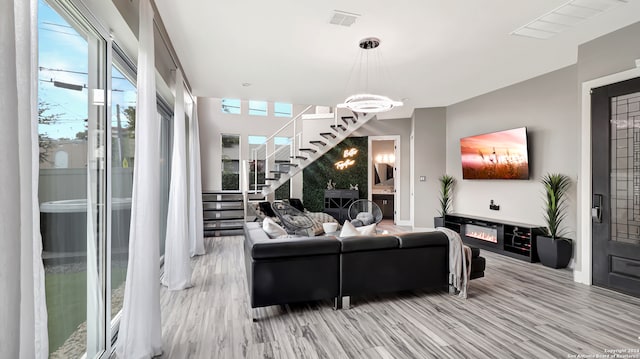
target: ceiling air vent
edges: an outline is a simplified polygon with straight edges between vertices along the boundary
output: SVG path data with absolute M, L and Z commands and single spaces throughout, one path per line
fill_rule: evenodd
M 511 35 L 515 35 L 535 38 L 540 39 L 547 39 L 552 37 L 559 33 L 576 25 L 582 21 L 600 14 L 618 5 L 623 4 L 628 2 L 628 0 L 570 0 L 559 7 L 537 18 L 525 25 L 511 32 Z
M 360 14 L 351 13 L 343 11 L 338 10 L 334 10 L 331 18 L 329 21 L 330 24 L 338 25 L 342 26 L 349 27 L 354 24 L 356 20 L 360 15 Z

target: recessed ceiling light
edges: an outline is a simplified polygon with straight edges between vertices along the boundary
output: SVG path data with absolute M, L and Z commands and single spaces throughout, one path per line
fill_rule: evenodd
M 245 82 L 243 83 L 242 84 L 243 87 L 248 87 L 252 85 L 251 83 Z
M 540 39 L 548 39 L 565 30 L 576 25 L 582 21 L 600 14 L 618 5 L 627 3 L 630 0 L 570 0 L 557 8 L 541 16 L 513 31 L 510 35 L 515 35 L 535 38 Z

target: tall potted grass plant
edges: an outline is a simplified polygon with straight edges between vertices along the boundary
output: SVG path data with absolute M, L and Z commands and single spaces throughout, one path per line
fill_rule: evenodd
M 566 196 L 571 184 L 571 180 L 569 176 L 557 173 L 548 173 L 541 180 L 544 190 L 545 197 L 544 208 L 544 218 L 546 226 L 546 235 L 541 235 L 537 236 L 537 252 L 541 263 L 547 267 L 556 268 L 565 268 L 568 264 L 572 256 L 572 240 L 562 237 L 567 234 L 562 221 L 566 220 L 567 210 L 567 201 Z
M 434 227 L 444 227 L 444 217 L 449 213 L 451 209 L 452 199 L 452 194 L 455 183 L 455 177 L 445 174 L 439 177 L 440 187 L 440 204 L 439 217 L 434 217 Z

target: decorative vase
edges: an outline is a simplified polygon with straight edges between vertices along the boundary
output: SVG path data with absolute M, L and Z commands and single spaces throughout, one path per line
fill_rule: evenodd
M 537 252 L 541 263 L 545 266 L 556 269 L 565 268 L 568 264 L 572 256 L 572 244 L 571 240 L 562 238 L 553 239 L 547 236 L 539 235 L 537 238 Z
M 445 227 L 444 218 L 445 217 L 434 217 L 434 228 L 441 227 Z

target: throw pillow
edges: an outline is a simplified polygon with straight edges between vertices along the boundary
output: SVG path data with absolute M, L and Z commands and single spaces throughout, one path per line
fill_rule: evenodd
M 322 225 L 322 224 L 315 220 L 313 220 L 313 225 L 309 230 L 310 235 L 312 233 L 313 236 L 318 236 L 324 234 L 324 228 Z
M 364 225 L 362 221 L 358 219 L 355 219 L 351 221 L 351 224 L 355 227 L 359 227 L 364 226 Z
M 348 237 L 361 235 L 359 231 L 351 224 L 349 220 L 346 220 L 343 225 L 339 237 Z
M 374 218 L 372 214 L 368 212 L 361 212 L 357 214 L 356 219 L 361 220 L 364 225 L 369 225 L 373 223 L 374 223 Z
M 376 225 L 375 223 L 370 225 L 356 228 L 356 229 L 360 234 L 361 235 L 366 236 L 375 235 L 376 233 Z
M 268 217 L 265 217 L 264 219 L 262 228 L 267 234 L 270 238 L 279 238 L 277 237 L 288 235 L 287 231 Z

